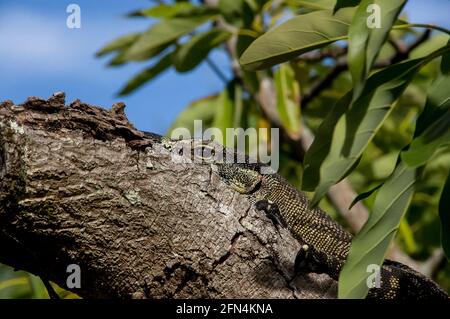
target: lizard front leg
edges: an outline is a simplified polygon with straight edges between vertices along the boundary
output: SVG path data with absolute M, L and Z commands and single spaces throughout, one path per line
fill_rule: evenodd
M 307 244 L 303 244 L 296 256 L 294 264 L 294 274 L 301 273 L 311 273 L 309 272 L 318 273 L 325 273 L 336 280 L 338 274 L 335 273 L 334 267 L 330 267 L 330 262 L 329 257 L 325 254 L 321 252 L 316 250 L 313 246 Z
M 331 271 L 327 267 L 323 265 L 328 265 L 328 257 L 324 254 L 318 251 L 312 246 L 307 244 L 303 244 L 301 248 L 298 252 L 295 259 L 294 268 L 294 274 L 301 272 L 327 273 Z M 255 202 L 255 207 L 257 210 L 264 211 L 270 220 L 276 225 L 280 225 L 286 228 L 287 224 L 282 217 L 279 209 L 277 204 L 267 199 L 262 199 Z
M 277 204 L 267 199 L 260 199 L 262 200 L 258 200 L 255 204 L 255 207 L 257 210 L 264 211 L 269 219 L 276 225 L 280 225 L 286 228 L 287 226 L 286 222 L 284 220 L 281 215 Z

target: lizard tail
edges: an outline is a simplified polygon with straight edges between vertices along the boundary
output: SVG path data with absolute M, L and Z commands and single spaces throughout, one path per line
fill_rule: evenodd
M 403 264 L 385 259 L 381 272 L 381 284 L 380 288 L 373 288 L 369 290 L 368 298 L 420 300 L 429 299 L 449 299 L 449 295 L 433 281 L 422 274 Z

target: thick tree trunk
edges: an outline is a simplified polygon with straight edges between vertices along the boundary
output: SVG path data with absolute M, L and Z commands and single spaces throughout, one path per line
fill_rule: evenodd
M 325 275 L 314 274 L 293 276 L 293 261 L 300 244 L 285 230 L 279 229 L 263 214 L 255 211 L 246 197 L 231 190 L 215 176 L 207 165 L 182 164 L 172 161 L 169 153 L 150 135 L 136 130 L 128 121 L 123 112 L 124 104 L 118 103 L 109 111 L 76 101 L 66 108 L 63 93 L 56 93 L 48 101 L 32 97 L 20 106 L 7 101 L 0 104 L 0 262 L 45 277 L 66 288 L 67 266 L 74 263 L 81 268 L 81 288 L 69 289 L 83 297 L 100 298 L 195 298 L 199 297 L 220 298 L 312 298 L 335 297 L 337 284 Z

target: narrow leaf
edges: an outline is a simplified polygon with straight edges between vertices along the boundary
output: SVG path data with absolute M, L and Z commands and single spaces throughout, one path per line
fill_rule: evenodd
M 348 32 L 349 49 L 348 53 L 349 69 L 352 76 L 353 84 L 353 101 L 361 94 L 368 74 L 380 51 L 382 46 L 386 40 L 391 29 L 407 0 L 362 0 L 357 9 Z
M 221 13 L 227 18 L 229 18 L 233 16 L 239 16 L 242 12 L 243 7 L 245 3 L 245 0 L 219 0 L 218 2 L 218 6 Z
M 144 51 L 138 56 L 133 57 L 132 61 L 143 61 L 148 60 L 159 55 L 160 54 L 165 50 L 174 44 L 174 41 L 172 41 L 159 46 L 147 51 Z M 110 66 L 116 66 L 121 65 L 129 61 L 126 57 L 126 48 L 115 56 L 109 63 Z
M 218 129 L 222 135 L 222 141 L 216 135 L 214 139 L 218 142 L 226 146 L 230 146 L 232 142 L 227 138 L 226 134 L 227 128 L 233 128 L 234 118 L 234 108 L 233 101 L 232 97 L 233 95 L 230 88 L 226 89 L 220 94 L 217 108 L 213 123 L 213 127 Z
M 259 12 L 262 8 L 263 10 L 264 5 L 266 5 L 270 0 L 244 0 L 248 5 L 254 12 Z
M 349 208 L 349 210 L 360 201 L 371 196 L 371 195 L 381 187 L 382 187 L 384 183 L 382 183 L 380 184 L 366 192 L 365 192 L 358 194 L 352 202 Z
M 302 189 L 306 191 L 314 191 L 320 181 L 320 169 L 322 164 L 330 153 L 331 141 L 334 131 L 339 120 L 345 113 L 347 111 L 351 101 L 351 91 L 337 101 L 328 115 L 322 122 L 316 134 L 315 139 L 305 155 L 304 164 L 304 172 L 302 182 Z
M 412 198 L 416 176 L 415 169 L 409 168 L 403 164 L 399 164 L 393 174 L 379 190 L 375 199 L 374 208 L 367 221 L 359 233 L 354 238 L 345 264 L 340 274 L 338 285 L 338 294 L 339 298 L 365 298 L 369 289 L 367 282 L 368 276 L 372 274 L 367 272 L 368 265 L 382 265 L 387 250 L 399 227 L 400 222 Z
M 426 104 L 423 111 L 418 118 L 414 138 L 408 150 L 402 153 L 402 159 L 408 166 L 415 167 L 422 165 L 432 157 L 440 147 L 450 143 L 450 95 L 448 91 L 450 87 L 450 75 L 441 75 L 433 84 L 428 93 Z
M 281 123 L 291 137 L 295 139 L 299 137 L 300 131 L 300 115 L 299 98 L 300 100 L 299 86 L 292 69 L 287 64 L 282 64 L 279 69 L 275 74 L 275 82 L 277 97 L 277 110 Z
M 142 10 L 135 11 L 128 14 L 129 17 L 144 17 L 165 19 L 180 18 L 190 17 L 197 16 L 197 17 L 202 16 L 214 14 L 218 14 L 218 10 L 210 6 L 200 5 L 195 5 L 191 3 L 187 2 L 179 2 L 171 4 L 163 4 L 155 6 Z
M 336 3 L 336 0 L 283 0 L 287 3 L 286 4 L 296 9 L 299 8 L 304 8 L 316 10 L 328 10 L 332 11 Z
M 448 54 L 444 54 L 442 58 L 440 70 L 442 74 L 447 75 L 449 75 L 450 73 L 450 53 L 446 53 Z M 448 42 L 449 46 L 450 44 L 450 39 Z
M 425 57 L 408 61 L 390 66 L 370 76 L 362 94 L 353 104 L 349 102 L 348 94 L 340 101 L 336 105 L 319 128 L 317 136 L 305 157 L 305 169 L 303 179 L 303 189 L 316 191 L 312 202 L 313 206 L 322 198 L 331 186 L 339 181 L 349 173 L 355 166 L 362 153 L 378 130 L 392 109 L 393 103 L 397 100 L 420 67 L 434 58 L 450 50 L 449 45 Z
M 211 16 L 203 17 L 194 17 L 196 16 L 188 18 L 176 18 L 162 21 L 154 25 L 141 36 L 126 52 L 125 58 L 128 60 L 139 60 L 140 57 L 147 52 L 167 43 L 174 41 L 183 35 L 193 31 L 199 26 L 207 21 Z
M 99 50 L 96 54 L 99 57 L 115 51 L 121 50 L 128 47 L 132 44 L 140 37 L 140 33 L 131 33 L 118 38 L 109 43 Z
M 417 167 L 426 163 L 436 152 L 440 148 L 450 144 L 450 108 L 449 108 L 445 115 L 431 124 L 422 134 L 413 140 L 408 151 L 404 152 L 402 155 L 402 159 L 409 167 Z M 450 106 L 450 98 L 448 104 Z
M 219 10 L 227 22 L 232 24 L 236 27 L 241 28 L 245 26 L 249 26 L 254 19 L 255 13 L 252 7 L 251 1 L 245 0 L 218 0 L 218 6 Z M 257 3 L 253 3 L 253 7 L 257 10 L 259 6 Z
M 171 4 L 162 4 L 158 5 L 142 10 L 131 13 L 129 16 L 143 16 L 155 18 L 170 18 L 184 12 L 188 12 L 195 7 L 192 3 L 188 2 L 179 2 Z
M 197 133 L 203 133 L 201 132 L 194 132 L 194 120 L 201 120 L 203 126 L 207 126 L 211 125 L 213 119 L 215 114 L 218 103 L 218 96 L 214 95 L 194 101 L 179 114 L 169 130 L 168 131 L 168 136 L 170 136 L 173 130 L 177 128 L 187 128 L 192 134 Z
M 439 207 L 439 213 L 441 225 L 441 237 L 442 247 L 448 259 L 450 260 L 450 214 L 449 210 L 450 204 L 450 174 L 448 174 L 445 185 L 440 198 Z
M 132 78 L 125 86 L 120 92 L 119 95 L 127 95 L 143 85 L 168 69 L 172 64 L 172 53 L 170 53 L 161 58 L 157 63 L 146 69 Z
M 244 108 L 243 93 L 242 86 L 240 85 L 235 85 L 234 90 L 234 109 L 233 126 L 231 127 L 235 128 L 242 127 L 243 116 Z
M 334 13 L 338 11 L 340 9 L 350 7 L 354 7 L 358 5 L 361 1 L 362 0 L 337 0 L 333 10 Z
M 330 10 L 321 10 L 306 14 L 300 15 L 291 19 L 261 36 L 252 43 L 243 54 L 240 60 L 241 65 L 245 68 L 251 70 L 263 69 L 289 60 L 296 57 L 301 54 L 330 44 L 346 37 L 351 18 L 355 10 L 352 8 L 346 8 L 338 11 L 334 16 Z
M 192 70 L 206 58 L 212 49 L 213 49 L 228 39 L 231 35 L 231 33 L 218 29 L 212 29 L 203 33 L 193 36 L 188 42 L 181 46 L 174 58 L 174 64 L 178 72 L 186 72 Z

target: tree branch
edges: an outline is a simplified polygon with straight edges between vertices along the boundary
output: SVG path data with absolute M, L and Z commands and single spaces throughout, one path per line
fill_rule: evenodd
M 279 229 L 264 215 L 254 210 L 247 197 L 231 190 L 212 173 L 209 165 L 177 162 L 177 157 L 162 146 L 157 136 L 136 130 L 126 119 L 123 103 L 115 104 L 111 110 L 105 110 L 76 101 L 68 107 L 64 106 L 64 95 L 60 93 L 47 100 L 31 98 L 21 105 L 14 105 L 10 100 L 0 104 L 0 262 L 42 276 L 83 297 L 104 298 L 161 298 L 166 297 L 189 298 L 312 298 L 335 297 L 337 284 L 327 276 L 315 274 L 292 276 L 294 259 L 300 245 L 286 229 Z M 81 289 L 66 287 L 67 267 L 70 263 L 81 267 Z
M 302 96 L 301 105 L 302 110 L 305 110 L 313 99 L 319 96 L 322 92 L 331 87 L 334 80 L 343 72 L 348 70 L 348 64 L 347 60 L 340 57 L 347 51 L 343 49 L 343 50 L 330 53 L 326 51 L 322 54 L 316 53 L 316 56 L 301 56 L 300 59 L 305 58 L 306 61 L 318 62 L 319 61 L 326 57 L 333 57 L 338 58 L 336 64 L 326 76 L 312 84 L 310 90 Z M 409 58 L 411 52 L 430 37 L 431 32 L 428 28 L 411 44 L 408 46 L 402 42 L 393 39 L 389 39 L 389 43 L 395 48 L 396 52 L 393 56 L 387 59 L 376 62 L 374 66 L 375 69 L 382 68 L 405 60 Z
M 259 91 L 254 97 L 261 107 L 263 113 L 273 127 L 279 127 L 284 141 L 288 142 L 294 153 L 294 158 L 301 162 L 306 152 L 312 143 L 314 136 L 304 122 L 303 124 L 302 135 L 299 139 L 294 139 L 285 132 L 278 116 L 276 109 L 276 94 L 272 79 L 268 77 L 261 79 Z M 352 209 L 348 209 L 357 194 L 346 178 L 339 183 L 331 187 L 327 195 L 332 203 L 347 223 L 353 232 L 357 233 L 368 219 L 369 211 L 362 202 L 357 203 Z M 329 57 L 338 59 L 336 64 L 328 75 L 312 85 L 310 91 L 302 96 L 301 101 L 301 107 L 303 112 L 312 100 L 332 85 L 333 81 L 344 71 L 348 70 L 348 62 L 342 57 L 347 51 L 347 47 L 343 48 L 334 48 L 330 50 L 324 50 L 316 51 L 304 54 L 298 59 L 305 59 L 310 62 L 317 62 Z M 428 29 L 404 50 L 398 51 L 390 58 L 384 61 L 377 62 L 374 67 L 379 68 L 384 67 L 408 58 L 411 51 L 429 38 L 430 33 Z M 427 266 L 412 259 L 405 253 L 394 242 L 389 252 L 389 258 L 403 263 L 423 273 L 427 273 Z M 242 72 L 236 52 L 236 38 L 232 37 L 226 44 L 227 52 L 232 61 L 232 67 L 235 77 L 242 80 Z M 205 3 L 213 6 L 217 5 L 214 0 L 204 0 Z M 219 21 L 218 24 L 227 29 L 224 21 Z
M 222 82 L 225 86 L 227 85 L 229 81 L 225 75 L 215 63 L 208 57 L 206 59 L 206 63 L 215 74 Z
M 326 76 L 311 85 L 309 92 L 304 94 L 301 100 L 301 106 L 302 110 L 305 110 L 311 101 L 322 93 L 322 92 L 330 87 L 335 79 L 344 71 L 348 70 L 348 66 L 346 62 L 341 63 L 337 63 Z

